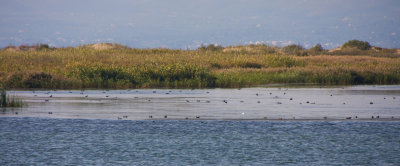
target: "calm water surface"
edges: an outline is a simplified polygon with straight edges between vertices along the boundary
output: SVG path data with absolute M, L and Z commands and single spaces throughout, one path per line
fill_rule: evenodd
M 0 165 L 142 165 L 400 165 L 400 122 L 389 122 L 311 121 L 218 121 L 213 120 L 207 121 L 162 120 L 158 121 L 129 121 L 107 120 L 30 118 L 2 117 L 0 121 Z
M 360 119 L 370 119 L 378 116 L 382 119 L 389 119 L 400 120 L 400 86 L 352 86 L 348 87 L 320 88 L 254 88 L 232 89 L 202 89 L 198 90 L 156 89 L 134 90 L 112 90 L 108 91 L 102 90 L 72 91 L 10 91 L 9 93 L 23 99 L 29 105 L 22 108 L 0 110 L 0 116 L 29 117 L 68 118 L 99 119 L 107 119 L 142 120 L 149 119 L 150 115 L 154 119 L 164 119 L 165 115 L 169 119 L 210 119 L 214 120 L 265 119 L 325 119 L 345 119 L 349 117 L 353 120 Z
M 23 99 L 28 104 L 25 108 L 4 109 L 0 111 L 0 165 L 400 165 L 400 86 L 353 86 L 351 87 L 319 88 L 256 88 L 234 89 L 172 90 L 165 89 L 90 91 L 13 91 L 9 93 Z

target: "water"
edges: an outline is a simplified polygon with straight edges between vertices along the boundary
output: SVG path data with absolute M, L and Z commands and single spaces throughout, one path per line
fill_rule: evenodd
M 28 105 L 22 108 L 14 108 L 0 109 L 0 165 L 400 165 L 400 86 L 352 86 L 350 87 L 308 88 L 267 88 L 175 90 L 162 89 L 126 90 L 48 91 L 10 91 L 9 94 L 18 96 Z
M 130 121 L 74 119 L 1 117 L 0 122 L 0 165 L 400 165 L 400 122 L 332 121 L 218 121 L 214 120 L 198 121 L 173 120 L 145 121 Z
M 12 91 L 8 92 L 21 98 L 29 105 L 22 108 L 0 110 L 0 116 L 26 117 L 67 118 L 140 120 L 151 119 L 164 119 L 165 115 L 169 119 L 191 119 L 224 120 L 274 120 L 286 119 L 309 120 L 342 120 L 350 117 L 354 120 L 368 120 L 379 116 L 381 120 L 400 120 L 400 86 L 351 86 L 347 87 L 309 88 L 254 88 L 232 89 L 206 89 L 194 90 L 164 89 L 124 90 L 112 90 L 108 91 L 102 90 L 72 91 Z

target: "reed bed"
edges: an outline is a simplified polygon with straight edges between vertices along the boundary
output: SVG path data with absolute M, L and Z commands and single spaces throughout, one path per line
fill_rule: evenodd
M 291 55 L 275 47 L 252 46 L 228 47 L 224 49 L 206 50 L 208 49 L 188 50 L 150 49 L 135 49 L 124 47 L 113 49 L 98 50 L 85 46 L 73 48 L 64 48 L 21 51 L 0 50 L 0 82 L 8 88 L 29 89 L 73 89 L 96 88 L 173 88 L 240 87 L 276 83 L 309 83 L 335 85 L 360 84 L 400 84 L 400 59 L 395 53 L 389 56 L 361 55 L 341 55 L 325 54 L 302 56 Z
M 25 104 L 22 101 L 14 96 L 11 96 L 7 95 L 6 89 L 5 91 L 3 88 L 0 92 L 0 108 L 9 107 L 21 107 Z

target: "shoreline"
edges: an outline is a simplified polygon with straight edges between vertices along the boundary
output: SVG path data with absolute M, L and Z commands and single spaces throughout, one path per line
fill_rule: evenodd
M 118 121 L 197 121 L 201 122 L 206 121 L 211 121 L 215 122 L 220 121 L 226 121 L 239 122 L 246 121 L 253 122 L 251 121 L 258 122 L 400 122 L 400 118 L 373 118 L 375 119 L 367 118 L 350 119 L 340 118 L 333 118 L 323 119 L 311 118 L 297 119 L 271 118 L 267 119 L 259 118 L 251 118 L 247 119 L 241 118 L 214 118 L 216 119 L 210 118 L 187 118 L 189 119 L 183 118 L 162 118 L 140 119 L 124 119 L 92 118 L 73 118 L 47 117 L 43 117 L 21 116 L 0 116 L 0 118 L 28 118 L 51 119 L 74 120 L 95 120 Z

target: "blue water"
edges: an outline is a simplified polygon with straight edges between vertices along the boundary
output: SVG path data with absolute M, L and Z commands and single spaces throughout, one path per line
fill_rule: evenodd
M 178 121 L 172 120 L 160 121 L 134 121 L 71 119 L 24 118 L 12 117 L 0 117 L 0 165 L 400 165 L 400 122 L 391 122 L 377 121 L 373 122 L 363 121 L 354 122 L 350 121 Z

